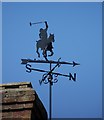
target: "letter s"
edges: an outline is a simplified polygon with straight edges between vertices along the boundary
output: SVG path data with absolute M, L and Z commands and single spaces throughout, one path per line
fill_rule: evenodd
M 29 69 L 25 71 L 29 73 L 31 72 L 31 67 L 30 69 L 31 65 L 30 64 L 26 64 L 26 68 Z

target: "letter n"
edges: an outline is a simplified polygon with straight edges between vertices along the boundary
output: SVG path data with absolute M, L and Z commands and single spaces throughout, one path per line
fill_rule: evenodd
M 73 79 L 71 80 L 76 81 L 76 73 L 74 73 L 74 77 L 70 72 L 69 75 L 69 80 Z

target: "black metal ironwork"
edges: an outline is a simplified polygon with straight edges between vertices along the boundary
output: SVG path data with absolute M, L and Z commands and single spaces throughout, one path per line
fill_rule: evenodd
M 53 84 L 58 82 L 58 76 L 61 76 L 68 77 L 70 81 L 71 80 L 76 81 L 76 73 L 74 73 L 74 77 L 70 72 L 69 75 L 64 74 L 56 72 L 53 71 L 56 69 L 56 68 L 61 66 L 62 64 L 71 65 L 74 67 L 78 65 L 80 65 L 80 64 L 73 61 L 74 62 L 70 62 L 60 61 L 61 58 L 60 57 L 57 61 L 49 60 L 48 61 L 47 55 L 47 51 L 48 51 L 52 54 L 48 55 L 48 58 L 49 57 L 53 55 L 54 54 L 53 49 L 54 48 L 52 44 L 52 42 L 56 41 L 54 39 L 54 34 L 50 34 L 49 37 L 47 35 L 48 25 L 47 21 L 42 21 L 38 22 L 32 23 L 31 22 L 29 23 L 31 27 L 34 23 L 35 26 L 35 24 L 39 24 L 43 23 L 45 24 L 45 28 L 44 29 L 42 28 L 41 27 L 39 35 L 39 39 L 40 40 L 36 41 L 36 52 L 38 55 L 38 57 L 40 57 L 39 48 L 41 48 L 42 52 L 43 50 L 42 54 L 45 59 L 46 60 L 41 60 L 33 59 L 35 60 L 29 59 L 21 59 L 22 63 L 21 61 L 21 64 L 26 65 L 26 72 L 31 73 L 32 71 L 43 72 L 45 73 L 42 75 L 42 79 L 40 81 L 39 79 L 40 86 L 42 83 L 47 84 L 49 83 L 49 103 L 50 101 L 49 110 L 49 119 L 51 120 L 52 116 L 52 86 Z M 40 69 L 32 68 L 32 65 L 29 63 L 43 63 L 47 64 L 46 63 L 50 65 L 50 69 L 49 71 Z M 52 69 L 52 64 L 56 64 L 55 65 Z
M 43 60 L 39 60 L 33 59 L 35 60 L 29 59 L 21 59 L 22 63 L 21 61 L 21 64 L 34 63 L 48 63 L 57 64 L 58 61 L 48 60 L 49 61 Z M 59 61 L 60 64 L 63 64 L 72 65 L 73 67 L 77 65 L 81 65 L 80 64 L 73 61 L 74 62 L 70 62 L 60 61 L 62 62 Z
M 39 60 L 33 59 L 35 60 L 29 59 L 21 59 L 22 63 L 21 61 L 21 64 L 26 65 L 26 72 L 31 73 L 32 71 L 43 72 L 45 73 L 42 75 L 42 79 L 40 81 L 39 79 L 40 86 L 42 83 L 47 84 L 49 83 L 49 103 L 50 101 L 49 110 L 49 119 L 51 120 L 52 116 L 52 86 L 53 84 L 58 82 L 58 76 L 61 76 L 68 77 L 70 81 L 71 80 L 76 81 L 76 73 L 74 73 L 74 77 L 70 72 L 69 75 L 63 74 L 56 72 L 54 72 L 55 68 L 59 67 L 63 64 L 72 65 L 73 67 L 77 65 L 81 65 L 80 64 L 73 61 L 74 62 L 68 62 L 60 61 L 61 58 L 59 58 L 58 61 L 51 61 L 53 60 L 47 61 L 43 60 Z M 31 63 L 48 63 L 50 65 L 50 69 L 49 71 L 40 69 L 32 68 L 32 65 L 28 64 Z M 52 64 L 56 64 L 55 65 L 52 69 Z

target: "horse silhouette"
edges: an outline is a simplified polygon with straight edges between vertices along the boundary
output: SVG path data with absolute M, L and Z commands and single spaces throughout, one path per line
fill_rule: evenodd
M 39 58 L 40 56 L 40 54 L 38 50 L 39 50 L 40 47 L 42 51 L 43 49 L 43 53 L 42 53 L 45 59 L 48 60 L 47 58 L 47 51 L 50 51 L 52 53 L 49 55 L 48 56 L 52 56 L 54 54 L 52 48 L 53 50 L 52 42 L 56 41 L 54 39 L 54 34 L 50 34 L 50 36 L 45 40 L 39 40 L 35 42 L 37 42 L 36 45 L 36 51 L 38 55 Z

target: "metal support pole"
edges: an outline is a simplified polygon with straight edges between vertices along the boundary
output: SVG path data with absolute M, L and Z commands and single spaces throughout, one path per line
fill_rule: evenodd
M 64 62 L 60 62 L 61 57 L 60 59 L 59 57 L 58 61 L 54 61 L 50 60 L 51 61 L 42 60 L 38 60 L 34 59 L 36 60 L 26 59 L 21 59 L 22 61 L 21 65 L 22 64 L 26 64 L 26 68 L 27 70 L 25 71 L 29 73 L 34 70 L 35 71 L 41 72 L 45 72 L 45 74 L 43 74 L 42 79 L 43 80 L 39 80 L 41 86 L 42 82 L 45 84 L 48 84 L 49 82 L 49 120 L 52 120 L 52 85 L 58 81 L 57 78 L 59 76 L 69 77 L 69 80 L 74 79 L 72 80 L 76 81 L 76 74 L 75 72 L 73 77 L 71 73 L 68 74 L 70 75 L 67 75 L 55 72 L 54 71 L 56 67 L 60 67 L 61 64 L 66 64 L 73 65 L 73 67 L 76 65 L 81 65 L 79 63 L 75 63 L 73 60 L 73 63 L 66 62 L 62 61 Z M 26 63 L 48 63 L 50 66 L 50 71 L 39 69 L 31 68 L 33 67 L 29 64 Z M 52 64 L 57 64 L 53 67 L 52 69 Z M 52 76 L 55 75 L 54 77 Z
M 49 82 L 49 120 L 51 120 L 52 116 L 52 78 L 50 73 L 50 78 L 51 78 Z M 51 62 L 50 65 L 50 72 L 52 68 Z

